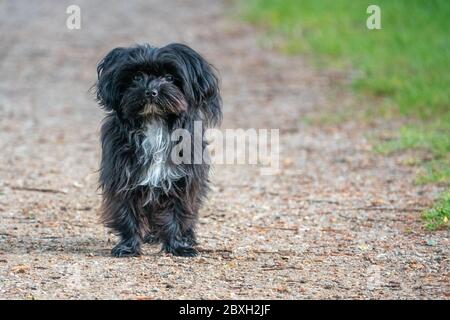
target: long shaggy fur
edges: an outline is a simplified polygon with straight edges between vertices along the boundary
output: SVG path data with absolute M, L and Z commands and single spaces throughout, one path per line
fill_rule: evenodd
M 208 192 L 208 164 L 187 164 L 173 164 L 169 156 L 176 142 L 171 141 L 170 135 L 173 130 L 181 128 L 190 132 L 193 138 L 194 121 L 202 121 L 204 130 L 219 123 L 221 119 L 221 101 L 217 78 L 211 66 L 195 51 L 183 44 L 172 44 L 158 49 L 146 44 L 128 48 L 115 48 L 98 64 L 97 100 L 107 113 L 101 128 L 102 157 L 100 171 L 100 186 L 103 196 L 101 212 L 103 222 L 119 236 L 119 242 L 112 250 L 112 255 L 119 257 L 140 255 L 142 242 L 161 243 L 166 252 L 181 256 L 195 256 L 198 252 L 192 247 L 196 244 L 195 229 L 199 210 Z M 207 144 L 202 140 L 203 148 Z M 194 138 L 191 145 L 193 151 Z

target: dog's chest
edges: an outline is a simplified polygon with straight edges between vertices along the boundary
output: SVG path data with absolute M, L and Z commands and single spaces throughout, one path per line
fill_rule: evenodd
M 138 150 L 138 162 L 141 167 L 141 175 L 138 184 L 142 186 L 159 187 L 166 189 L 170 188 L 173 182 L 179 179 L 184 175 L 181 167 L 170 163 L 171 143 L 170 133 L 165 122 L 154 120 L 146 125 L 140 145 L 137 146 Z

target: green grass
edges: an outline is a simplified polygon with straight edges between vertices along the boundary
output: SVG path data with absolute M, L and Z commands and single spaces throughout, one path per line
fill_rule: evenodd
M 351 66 L 359 72 L 353 84 L 358 91 L 392 100 L 402 113 L 426 119 L 445 114 L 449 123 L 450 51 L 450 0 L 377 0 L 376 4 L 381 8 L 381 30 L 370 30 L 366 28 L 367 8 L 374 1 L 350 0 L 248 0 L 242 2 L 244 16 L 247 20 L 265 27 L 269 34 L 282 37 L 283 41 L 280 49 L 289 53 L 303 53 L 313 55 L 325 63 L 340 66 Z
M 428 125 L 424 125 L 406 126 L 401 129 L 400 132 L 399 138 L 385 143 L 381 145 L 379 151 L 385 153 L 389 153 L 396 151 L 410 149 L 423 149 L 430 152 L 434 158 L 443 158 L 447 156 L 450 149 L 450 135 L 445 132 L 446 129 L 444 125 L 440 127 L 434 123 L 432 126 Z
M 400 116 L 411 120 L 410 124 L 401 129 L 392 140 L 378 144 L 376 150 L 387 154 L 412 149 L 421 150 L 422 158 L 412 161 L 422 167 L 422 173 L 416 178 L 416 183 L 438 183 L 449 185 L 450 179 L 450 0 L 380 0 L 374 1 L 352 0 L 239 0 L 243 18 L 266 29 L 266 42 L 288 54 L 300 53 L 310 57 L 321 66 L 353 70 L 352 86 L 357 96 L 367 100 L 365 113 L 370 117 Z M 448 193 L 437 207 L 427 212 L 425 216 L 431 229 L 439 225 L 448 214 Z M 371 3 L 381 7 L 381 30 L 370 30 L 366 28 L 367 8 Z M 333 122 L 352 114 L 346 110 L 339 116 L 324 117 L 324 122 Z
M 435 230 L 445 228 L 449 228 L 450 212 L 450 190 L 449 190 L 435 206 L 435 207 L 427 211 L 423 214 L 423 218 L 426 222 L 426 227 L 430 230 Z
M 381 143 L 375 146 L 375 151 L 385 154 L 390 154 L 411 149 L 422 151 L 422 154 L 426 156 L 424 159 L 416 159 L 412 164 L 421 164 L 423 167 L 422 173 L 417 177 L 416 182 L 419 184 L 431 183 L 450 184 L 450 158 L 449 154 L 450 146 L 450 135 L 447 131 L 446 124 L 435 122 L 431 124 L 408 126 L 403 127 L 399 132 L 397 137 L 387 142 Z
M 450 155 L 450 147 L 447 139 L 450 134 L 450 31 L 450 0 L 379 0 L 375 2 L 381 9 L 381 30 L 370 30 L 366 28 L 367 8 L 373 1 L 355 0 L 249 0 L 241 1 L 244 18 L 265 28 L 269 36 L 283 39 L 279 49 L 289 53 L 301 53 L 313 56 L 314 60 L 326 65 L 331 65 L 356 70 L 352 85 L 356 92 L 374 97 L 371 102 L 365 103 L 371 107 L 366 113 L 372 117 L 397 114 L 413 117 L 427 124 L 427 130 L 406 128 L 400 135 L 399 139 L 391 143 L 391 148 L 426 147 L 434 154 L 438 154 L 440 158 Z M 343 112 L 344 117 L 352 112 Z M 342 118 L 334 116 L 331 120 Z

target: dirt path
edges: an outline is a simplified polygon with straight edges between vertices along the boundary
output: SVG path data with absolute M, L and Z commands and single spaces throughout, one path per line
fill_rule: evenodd
M 219 1 L 145 1 L 79 2 L 82 12 L 82 30 L 70 31 L 65 28 L 66 2 L 3 1 L 0 5 L 0 25 L 2 37 L 0 44 L 0 247 L 0 298 L 289 298 L 449 298 L 449 231 L 429 233 L 422 229 L 419 210 L 429 205 L 439 192 L 438 187 L 413 185 L 414 169 L 401 165 L 402 156 L 383 158 L 371 152 L 366 135 L 383 128 L 381 124 L 371 128 L 354 122 L 331 126 L 306 125 L 302 119 L 340 106 L 347 96 L 341 93 L 334 102 L 328 97 L 337 76 L 334 72 L 317 71 L 300 58 L 288 58 L 261 48 L 254 30 L 225 17 L 226 7 Z M 138 42 L 162 45 L 175 41 L 186 42 L 204 54 L 221 71 L 225 112 L 223 128 L 281 128 L 281 174 L 263 177 L 255 166 L 220 166 L 215 169 L 213 194 L 201 214 L 199 230 L 201 256 L 194 259 L 176 258 L 159 253 L 156 247 L 146 247 L 142 258 L 114 259 L 108 255 L 115 238 L 97 222 L 98 195 L 96 185 L 99 154 L 98 131 L 102 115 L 87 90 L 95 82 L 95 63 L 112 47 Z

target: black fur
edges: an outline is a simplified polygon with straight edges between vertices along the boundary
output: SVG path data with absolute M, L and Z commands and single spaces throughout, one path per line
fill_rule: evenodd
M 119 242 L 112 250 L 113 255 L 119 257 L 141 255 L 141 243 L 162 243 L 162 249 L 177 256 L 195 256 L 198 252 L 193 248 L 196 243 L 195 230 L 199 209 L 208 192 L 208 164 L 179 164 L 180 168 L 166 159 L 174 172 L 183 173 L 173 175 L 156 185 L 146 183 L 142 184 L 142 180 L 154 159 L 145 150 L 146 129 L 149 123 L 155 123 L 168 129 L 169 133 L 178 128 L 183 128 L 193 134 L 194 121 L 203 121 L 203 134 L 205 128 L 219 124 L 221 119 L 221 100 L 218 84 L 218 79 L 212 67 L 197 53 L 186 45 L 171 44 L 159 49 L 146 44 L 128 48 L 117 48 L 108 53 L 98 66 L 97 100 L 107 113 L 101 128 L 102 157 L 100 171 L 100 186 L 103 196 L 101 212 L 103 222 L 119 236 Z M 175 142 L 170 142 L 169 149 L 173 147 Z M 202 140 L 203 147 L 207 144 Z

